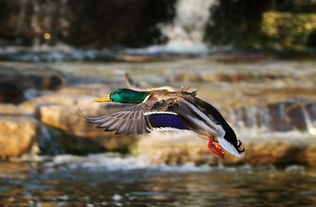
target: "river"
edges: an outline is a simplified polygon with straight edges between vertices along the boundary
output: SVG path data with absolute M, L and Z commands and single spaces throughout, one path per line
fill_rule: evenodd
M 61 155 L 44 162 L 36 163 L 0 163 L 0 198 L 1 206 L 28 206 L 32 207 L 69 206 L 173 206 L 229 206 L 233 207 L 246 206 L 316 206 L 316 171 L 312 169 L 306 169 L 301 166 L 291 166 L 281 169 L 277 169 L 273 167 L 252 167 L 246 166 L 234 167 L 212 166 L 198 166 L 188 163 L 182 166 L 150 165 L 140 158 L 113 154 L 100 154 L 81 157 L 66 155 Z

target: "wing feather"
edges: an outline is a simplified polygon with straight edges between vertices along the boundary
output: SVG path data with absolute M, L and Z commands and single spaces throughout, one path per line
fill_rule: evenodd
M 144 103 L 135 105 L 127 109 L 108 115 L 97 117 L 89 117 L 85 119 L 90 123 L 97 124 L 97 128 L 102 128 L 106 131 L 115 131 L 116 134 L 140 134 L 149 133 L 155 128 L 187 129 L 184 122 L 180 115 L 174 112 L 175 104 L 175 100 L 171 99 L 166 100 L 154 101 L 149 101 Z
M 117 121 L 121 123 L 120 124 L 117 128 L 115 133 L 116 135 L 123 134 L 127 131 L 126 130 L 125 128 L 127 127 L 127 122 L 126 124 L 127 120 L 123 119 L 124 120 Z

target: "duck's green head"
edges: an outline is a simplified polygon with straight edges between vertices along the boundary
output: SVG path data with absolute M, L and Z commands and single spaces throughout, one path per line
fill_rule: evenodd
M 148 92 L 143 92 L 131 90 L 131 89 L 120 88 L 112 91 L 109 95 L 95 99 L 96 102 L 110 102 L 129 103 L 142 103 L 146 98 L 149 94 Z

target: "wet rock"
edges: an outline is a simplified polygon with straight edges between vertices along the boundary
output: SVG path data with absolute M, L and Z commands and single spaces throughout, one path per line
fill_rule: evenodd
M 169 163 L 167 164 L 175 165 L 184 164 L 188 162 L 192 162 L 196 164 L 214 164 L 218 163 L 218 159 L 214 156 L 210 152 L 207 147 L 207 142 L 189 133 L 161 132 L 153 132 L 147 136 L 142 137 L 137 143 L 133 152 L 142 155 L 144 155 L 150 159 L 152 163 L 158 164 Z
M 22 65 L 8 65 L 0 65 L 0 102 L 13 103 L 19 103 L 26 100 L 28 98 L 33 98 L 28 96 L 28 90 L 32 89 L 43 90 L 54 90 L 58 88 L 62 85 L 64 81 L 62 76 L 58 72 L 49 71 L 43 68 L 30 68 L 27 64 L 26 66 Z
M 21 114 L 22 112 L 22 111 L 19 106 L 12 104 L 0 104 L 0 115 L 16 114 Z
M 236 53 L 218 53 L 211 56 L 210 58 L 218 62 L 227 63 L 244 63 L 261 62 L 264 60 L 266 61 L 269 56 L 266 54 L 257 52 L 247 53 L 242 52 L 238 52 Z
M 93 102 L 96 97 L 104 95 L 106 91 L 105 89 L 105 85 L 95 84 L 91 84 L 87 85 L 81 85 L 70 87 L 65 87 L 55 92 L 44 95 L 23 103 L 18 107 L 26 113 L 34 115 L 49 128 L 49 134 L 57 139 L 63 149 L 68 153 L 79 154 L 83 154 L 95 152 L 103 152 L 107 150 L 121 151 L 126 152 L 131 144 L 135 142 L 135 137 L 114 136 L 112 133 L 105 132 L 99 129 L 96 129 L 94 125 L 88 124 L 80 114 L 81 112 L 88 116 L 98 116 L 116 111 L 122 108 L 120 105 L 114 104 L 106 104 L 106 105 Z
M 59 90 L 52 92 L 47 92 L 41 96 L 34 98 L 19 105 L 21 109 L 29 113 L 34 114 L 39 106 L 43 105 L 60 105 L 72 107 L 77 107 L 78 110 L 80 106 L 84 107 L 91 106 L 98 106 L 98 104 L 92 103 L 95 97 L 103 96 L 109 92 L 105 84 L 84 84 L 82 85 L 72 86 L 60 88 Z
M 122 108 L 100 105 L 102 104 L 93 103 L 93 97 L 89 96 L 82 96 L 78 95 L 74 96 L 68 95 L 54 94 L 53 96 L 49 96 L 46 100 L 46 104 L 41 103 L 40 105 L 35 105 L 37 108 L 37 116 L 40 121 L 49 126 L 57 130 L 55 132 L 63 148 L 69 153 L 81 154 L 95 152 L 99 152 L 107 150 L 114 151 L 128 151 L 129 146 L 135 142 L 135 137 L 129 136 L 114 136 L 114 134 L 98 129 L 93 125 L 87 123 L 79 114 L 83 112 L 85 115 L 94 116 L 99 116 L 105 114 L 111 113 Z M 55 100 L 49 104 L 48 100 Z
M 58 140 L 52 130 L 45 126 L 33 117 L 28 115 L 18 115 L 0 115 L 0 158 L 12 158 L 24 156 L 27 156 L 35 158 L 38 155 L 56 155 L 64 153 L 64 152 L 59 143 Z
M 71 107 L 74 107 L 78 99 L 82 98 L 82 96 L 78 96 L 77 98 L 73 96 L 53 93 L 47 95 L 45 95 L 20 104 L 20 108 L 27 112 L 31 114 L 35 114 L 39 107 L 43 106 L 44 105 L 59 105 Z M 91 97 L 90 101 L 91 103 L 93 99 Z
M 289 75 L 285 75 L 281 73 L 273 72 L 266 72 L 240 71 L 236 72 L 228 71 L 214 71 L 210 72 L 204 72 L 196 73 L 184 72 L 186 73 L 181 72 L 177 73 L 175 77 L 176 80 L 186 82 L 195 82 L 216 83 L 220 82 L 229 83 L 252 82 L 262 82 L 274 80 L 282 80 L 288 77 L 292 77 Z
M 230 165 L 243 165 L 248 164 L 253 166 L 268 165 L 272 165 L 283 166 L 293 164 L 297 164 L 315 166 L 316 164 L 315 157 L 316 159 L 316 141 L 311 138 L 294 139 L 278 138 L 244 139 L 243 144 L 246 149 L 245 153 L 239 158 L 227 153 L 223 159 L 217 158 L 207 147 L 207 142 L 198 138 L 193 135 L 183 135 L 167 133 L 167 135 L 162 133 L 157 132 L 150 136 L 142 138 L 137 144 L 135 149 L 135 153 L 147 156 L 153 163 L 160 164 L 166 163 L 174 165 L 183 164 L 187 162 L 192 162 L 198 165 L 201 164 L 208 164 L 215 165 L 219 164 Z
M 16 157 L 20 156 L 25 153 L 31 152 L 32 147 L 36 142 L 38 138 L 38 131 L 39 124 L 37 120 L 31 117 L 27 116 L 0 116 L 0 157 Z
M 312 138 L 296 138 L 292 139 L 280 138 L 275 138 L 271 139 L 267 138 L 262 140 L 254 139 L 245 140 L 245 147 L 248 149 L 244 156 L 240 159 L 238 159 L 230 155 L 224 160 L 224 164 L 233 165 L 247 164 L 255 166 L 256 165 L 275 165 L 282 166 L 294 164 L 313 166 L 316 165 L 315 159 L 316 155 L 315 151 L 316 147 L 316 141 Z
M 128 0 L 120 1 L 116 0 L 98 1 L 77 1 L 73 0 L 63 1 L 41 1 L 35 0 L 30 2 L 26 1 L 13 0 L 11 1 L 2 1 L 0 11 L 2 19 L 6 19 L 6 21 L 0 21 L 0 36 L 10 44 L 19 43 L 23 45 L 28 45 L 46 43 L 53 44 L 61 41 L 76 46 L 89 46 L 106 47 L 119 45 L 130 46 L 143 46 L 159 42 L 161 42 L 160 30 L 155 26 L 159 23 L 166 21 L 172 17 L 172 10 L 175 0 Z

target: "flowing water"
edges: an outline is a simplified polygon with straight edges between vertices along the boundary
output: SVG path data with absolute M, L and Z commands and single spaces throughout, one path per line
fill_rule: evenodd
M 266 206 L 316 206 L 316 171 L 298 166 L 291 166 L 280 170 L 270 167 L 257 169 L 248 167 L 195 166 L 189 163 L 182 166 L 152 165 L 146 162 L 146 158 L 128 157 L 123 157 L 113 154 L 101 154 L 84 157 L 77 157 L 64 155 L 56 157 L 52 160 L 37 164 L 17 163 L 0 163 L 0 206 L 40 206 L 44 207 L 55 206 L 175 206 Z
M 67 0 L 64 0 L 57 4 L 55 13 L 46 11 L 45 6 L 40 10 L 40 5 L 41 1 L 37 0 L 31 0 L 32 9 L 28 12 L 32 14 L 30 23 L 27 22 L 26 8 L 28 4 L 27 1 L 21 1 L 21 7 L 17 24 L 17 33 L 29 24 L 29 29 L 34 35 L 32 48 L 26 47 L 16 47 L 18 46 L 0 48 L 0 60 L 6 60 L 39 62 L 43 61 L 48 62 L 58 61 L 89 60 L 115 60 L 127 54 L 144 54 L 148 55 L 165 54 L 180 54 L 205 55 L 211 50 L 204 41 L 205 27 L 210 22 L 211 8 L 219 3 L 217 0 L 178 0 L 175 5 L 175 17 L 171 23 L 159 23 L 156 25 L 159 29 L 164 37 L 168 39 L 167 43 L 162 45 L 152 45 L 145 48 L 137 49 L 124 49 L 117 51 L 110 50 L 106 48 L 102 49 L 77 49 L 56 40 L 55 46 L 49 46 L 44 42 L 39 41 L 42 39 L 40 34 L 44 33 L 44 39 L 49 41 L 52 37 L 51 30 L 53 30 L 54 24 L 59 25 L 61 36 L 65 35 L 70 24 L 67 18 Z M 50 21 L 41 21 L 45 19 Z M 56 17 L 52 17 L 53 13 Z
M 161 45 L 151 46 L 145 49 L 144 52 L 149 53 L 160 53 L 164 52 L 171 53 L 208 53 L 208 48 L 204 41 L 205 27 L 209 20 L 211 15 L 210 8 L 218 3 L 217 0 L 178 0 L 176 4 L 176 15 L 174 19 L 172 24 L 167 24 L 158 25 L 163 35 L 167 37 L 168 41 L 165 45 Z

